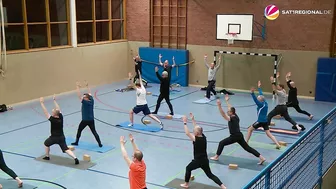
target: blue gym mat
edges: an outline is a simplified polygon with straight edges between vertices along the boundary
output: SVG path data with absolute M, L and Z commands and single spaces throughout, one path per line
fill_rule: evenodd
M 144 131 L 153 132 L 157 132 L 161 131 L 161 130 L 160 126 L 149 125 L 137 124 L 134 123 L 132 127 L 129 127 L 130 122 L 122 122 L 124 123 L 117 124 L 117 126 L 131 129 Z
M 105 153 L 109 151 L 114 149 L 116 147 L 112 146 L 107 146 L 103 144 L 103 147 L 99 147 L 97 143 L 91 143 L 83 141 L 80 140 L 78 146 L 73 146 L 76 148 L 84 150 L 92 151 L 100 153 Z M 71 145 L 71 143 L 75 142 L 75 139 L 70 137 L 67 137 L 66 139 L 66 143 L 69 145 Z
M 211 96 L 210 99 L 210 100 L 205 97 L 201 99 L 194 101 L 193 103 L 201 104 L 205 104 L 209 103 L 214 100 L 216 100 L 216 97 L 215 96 Z

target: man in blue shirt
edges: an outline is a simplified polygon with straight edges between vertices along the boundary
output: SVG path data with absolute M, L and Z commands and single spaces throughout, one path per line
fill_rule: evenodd
M 276 144 L 276 148 L 279 149 L 280 149 L 280 145 L 276 139 L 271 133 L 269 129 L 268 118 L 267 119 L 268 108 L 268 104 L 263 95 L 263 93 L 261 87 L 261 83 L 262 82 L 258 81 L 258 88 L 259 94 L 257 98 L 255 94 L 254 93 L 255 89 L 253 87 L 251 90 L 251 95 L 253 99 L 257 106 L 257 117 L 258 115 L 257 121 L 253 125 L 248 128 L 248 131 L 246 140 L 248 144 L 248 142 L 254 130 L 260 128 L 258 127 L 263 127 L 264 130 L 267 136 Z
M 79 140 L 81 136 L 82 131 L 84 130 L 86 126 L 90 126 L 89 127 L 93 134 L 95 138 L 98 143 L 99 147 L 101 147 L 103 146 L 100 140 L 100 138 L 95 128 L 94 113 L 94 100 L 91 94 L 91 91 L 89 87 L 87 82 L 85 82 L 85 84 L 89 92 L 90 93 L 85 93 L 82 97 L 80 90 L 80 83 L 77 82 L 77 94 L 82 103 L 82 120 L 78 128 L 76 139 L 76 142 L 72 143 L 72 145 L 78 145 Z

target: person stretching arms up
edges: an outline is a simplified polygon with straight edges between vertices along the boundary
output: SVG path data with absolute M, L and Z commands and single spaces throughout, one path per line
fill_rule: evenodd
M 221 106 L 221 101 L 217 99 L 217 104 L 220 112 L 224 119 L 228 121 L 228 125 L 230 134 L 230 136 L 220 141 L 217 151 L 216 155 L 210 159 L 217 161 L 218 161 L 219 157 L 221 154 L 225 146 L 237 143 L 246 151 L 252 154 L 260 160 L 258 164 L 262 165 L 266 160 L 260 153 L 248 145 L 245 140 L 243 135 L 240 130 L 239 122 L 240 120 L 237 114 L 236 113 L 236 109 L 229 104 L 229 96 L 227 95 L 226 94 L 225 98 L 228 109 L 227 116 L 226 114 L 223 110 Z
M 168 73 L 168 75 L 169 85 L 171 81 L 171 75 L 172 67 L 173 69 L 176 65 L 174 57 L 172 59 L 173 63 L 174 64 L 170 66 L 169 63 L 168 59 L 167 61 L 166 59 L 163 64 L 161 60 L 162 59 L 162 55 L 160 53 L 159 58 L 159 62 L 162 67 L 163 65 L 164 71 L 167 71 Z
M 291 75 L 291 72 L 290 72 L 286 74 L 286 79 L 287 85 L 289 89 L 288 95 L 288 99 L 287 104 L 286 102 L 287 107 L 292 107 L 299 113 L 307 115 L 309 118 L 309 120 L 312 120 L 313 117 L 314 116 L 306 111 L 305 111 L 300 108 L 299 103 L 297 96 L 297 89 L 294 82 L 290 79 Z
M 204 56 L 204 61 L 206 66 L 208 69 L 208 84 L 206 92 L 206 98 L 209 99 L 210 99 L 211 91 L 215 96 L 216 94 L 215 88 L 216 80 L 216 74 L 220 66 L 220 62 L 221 58 L 220 55 L 217 62 L 217 65 L 214 65 L 216 64 L 212 62 L 210 65 L 207 63 L 207 55 Z
M 76 157 L 74 153 L 70 150 L 69 149 L 66 143 L 66 142 L 63 129 L 63 116 L 60 109 L 59 105 L 57 104 L 55 96 L 54 95 L 53 99 L 55 107 L 52 111 L 52 115 L 49 114 L 44 104 L 44 99 L 42 96 L 40 99 L 41 106 L 46 117 L 50 122 L 51 124 L 51 136 L 47 139 L 44 141 L 46 156 L 42 159 L 46 160 L 50 160 L 50 146 L 55 145 L 53 144 L 58 144 L 63 152 L 64 153 L 66 153 L 75 160 L 75 164 L 79 164 L 79 160 Z
M 131 142 L 133 147 L 133 151 L 132 160 L 129 158 L 125 147 L 126 140 L 125 142 L 125 137 L 123 136 L 120 137 L 121 150 L 123 157 L 127 164 L 129 168 L 129 177 L 130 189 L 147 189 L 146 184 L 146 165 L 143 159 L 143 153 L 140 151 L 135 143 L 134 139 L 132 135 L 133 134 L 129 134 L 129 138 Z
M 254 93 L 255 89 L 253 88 L 251 88 L 251 95 L 253 99 L 257 106 L 257 118 L 258 116 L 257 122 L 256 122 L 251 126 L 248 129 L 247 137 L 246 138 L 246 142 L 248 143 L 253 131 L 256 129 L 257 129 L 262 126 L 267 136 L 276 144 L 276 148 L 279 149 L 281 148 L 280 144 L 278 142 L 271 132 L 270 132 L 267 118 L 268 108 L 268 104 L 263 94 L 261 87 L 261 83 L 262 82 L 258 81 L 258 88 L 259 94 L 257 98 L 255 94 Z
M 190 162 L 186 168 L 185 179 L 185 183 L 180 185 L 181 187 L 185 188 L 189 188 L 189 183 L 192 171 L 197 169 L 200 168 L 206 173 L 207 177 L 214 181 L 217 184 L 223 189 L 227 189 L 226 188 L 223 183 L 219 180 L 219 178 L 212 173 L 210 168 L 209 161 L 207 154 L 207 141 L 206 137 L 203 133 L 203 129 L 195 123 L 194 117 L 192 113 L 190 113 L 190 115 L 194 125 L 193 134 L 191 134 L 187 126 L 187 117 L 185 116 L 184 115 L 182 119 L 184 123 L 184 127 L 185 133 L 193 143 L 194 153 L 194 159 Z

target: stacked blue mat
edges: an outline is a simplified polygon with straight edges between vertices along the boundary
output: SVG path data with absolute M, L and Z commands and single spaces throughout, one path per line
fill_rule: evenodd
M 317 101 L 336 102 L 336 59 L 334 58 L 320 58 L 318 59 L 317 68 L 316 81 L 315 96 L 315 100 Z
M 173 63 L 172 58 L 174 57 L 177 66 L 189 62 L 189 51 L 185 50 L 173 49 L 160 48 L 140 47 L 139 52 L 141 59 L 145 60 L 150 62 L 157 63 L 157 65 L 145 62 L 143 62 L 142 67 L 143 78 L 149 82 L 147 83 L 160 83 L 160 82 L 155 73 L 155 67 L 158 65 L 160 74 L 163 70 L 163 66 L 159 66 L 159 54 L 163 55 L 162 56 L 162 62 L 168 60 L 170 65 L 174 64 Z M 188 82 L 189 74 L 188 76 L 189 70 L 189 65 L 184 65 L 186 66 L 175 67 L 172 69 L 171 76 L 171 84 L 175 83 L 179 84 L 184 87 L 188 86 L 189 80 Z

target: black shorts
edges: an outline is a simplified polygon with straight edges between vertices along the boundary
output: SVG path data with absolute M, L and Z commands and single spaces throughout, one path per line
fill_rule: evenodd
M 133 108 L 133 112 L 136 114 L 140 113 L 138 112 L 143 112 L 144 115 L 148 115 L 151 114 L 150 110 L 147 104 L 143 105 L 138 105 Z
M 269 126 L 267 122 L 256 122 L 252 125 L 254 129 L 258 129 L 259 127 L 263 127 L 264 130 L 269 130 Z
M 63 136 L 50 136 L 49 138 L 45 140 L 44 145 L 48 147 L 53 146 L 51 145 L 57 144 L 59 145 L 63 153 L 67 150 L 69 149 L 66 143 L 65 137 Z

